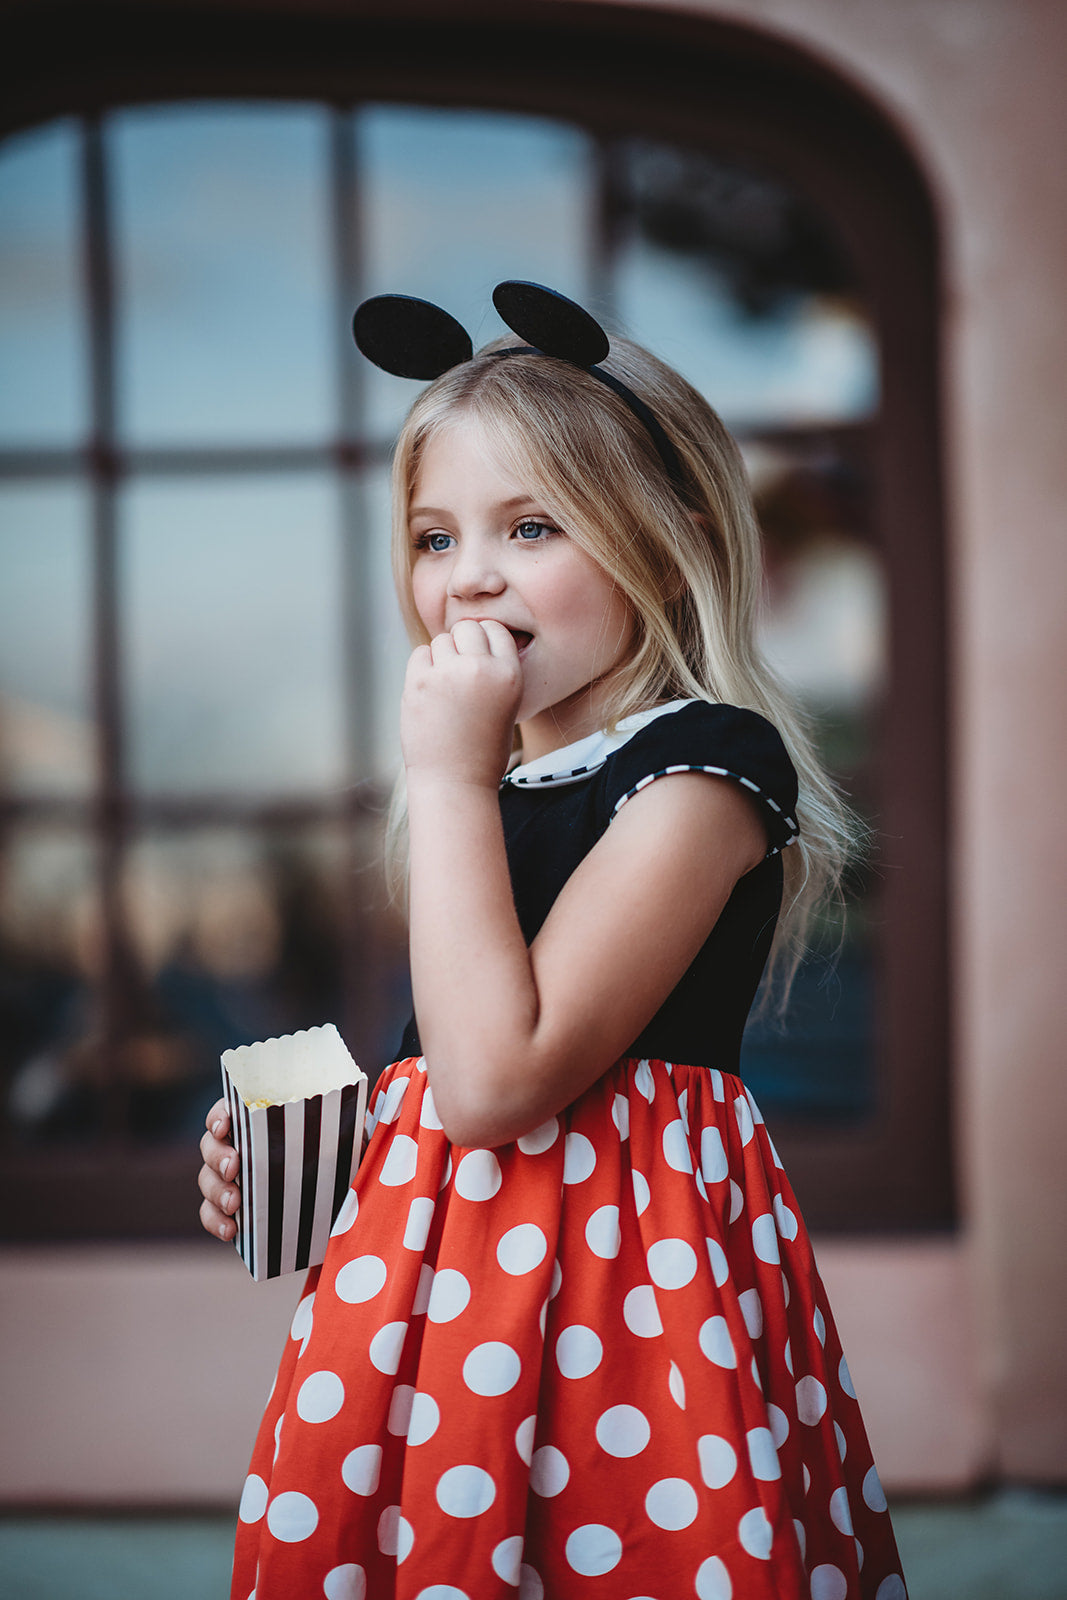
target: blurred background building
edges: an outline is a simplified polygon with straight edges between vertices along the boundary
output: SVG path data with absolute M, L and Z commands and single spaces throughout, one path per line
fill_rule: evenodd
M 408 1007 L 401 928 L 376 866 L 381 823 L 397 761 L 396 702 L 406 653 L 388 573 L 388 458 L 411 388 L 360 363 L 348 330 L 358 300 L 391 289 L 442 302 L 482 341 L 499 332 L 489 292 L 505 276 L 547 281 L 676 364 L 717 406 L 743 444 L 767 539 L 765 646 L 809 708 L 827 756 L 870 824 L 875 844 L 855 871 L 848 912 L 802 971 L 789 1031 L 753 1026 L 744 1064 L 808 1213 L 886 1483 L 900 1492 L 1067 1480 L 1061 985 L 1063 670 L 1067 202 L 1058 170 L 1067 12 L 1052 0 L 701 0 L 683 6 L 415 0 L 143 0 L 138 4 L 0 3 L 5 38 L 0 155 L 0 1206 L 5 1417 L 20 1446 L 0 1463 L 0 1497 L 9 1504 L 231 1505 L 298 1284 L 250 1285 L 233 1252 L 197 1235 L 196 1144 L 226 1046 L 334 1019 L 368 1070 L 390 1060 Z

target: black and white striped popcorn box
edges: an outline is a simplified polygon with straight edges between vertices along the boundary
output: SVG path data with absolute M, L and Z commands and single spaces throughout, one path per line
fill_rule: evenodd
M 352 1058 L 333 1023 L 224 1052 L 221 1059 L 224 1095 L 230 1108 L 232 1136 L 240 1157 L 240 1204 L 235 1245 L 254 1281 L 269 1279 L 322 1263 L 332 1225 L 358 1166 L 363 1141 L 368 1079 Z

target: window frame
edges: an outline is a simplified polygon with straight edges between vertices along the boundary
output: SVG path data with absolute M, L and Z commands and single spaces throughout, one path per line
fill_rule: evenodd
M 410 0 L 376 1 L 340 15 L 298 13 L 296 5 L 112 5 L 24 8 L 8 20 L 10 47 L 0 74 L 6 131 L 116 107 L 185 99 L 307 99 L 343 107 L 363 99 L 528 112 L 561 118 L 604 140 L 634 134 L 684 143 L 779 175 L 805 193 L 837 227 L 876 322 L 881 362 L 882 410 L 872 432 L 876 537 L 885 557 L 891 624 L 888 698 L 880 742 L 880 871 L 886 924 L 881 949 L 879 1107 L 869 1123 L 838 1128 L 775 1120 L 774 1135 L 811 1227 L 828 1233 L 949 1227 L 955 1218 L 950 1112 L 948 777 L 950 767 L 940 402 L 940 268 L 935 208 L 919 167 L 886 117 L 840 78 L 793 46 L 712 19 L 546 0 L 516 0 L 505 14 L 471 0 L 449 7 L 448 17 Z M 195 1194 L 186 1151 L 139 1152 L 122 1143 L 74 1156 L 68 1149 L 20 1153 L 0 1177 L 0 1198 L 19 1238 L 167 1234 L 185 1204 L 195 1232 Z M 114 485 L 127 466 L 115 449 L 107 392 L 94 399 L 95 439 L 83 456 L 95 483 L 96 603 L 101 666 L 96 702 L 105 711 L 99 815 L 106 907 L 116 895 L 123 830 L 132 826 L 128 798 L 110 778 L 119 771 L 114 565 Z M 112 313 L 106 261 L 90 237 L 86 275 L 97 312 L 94 369 L 107 388 Z M 352 391 L 343 387 L 342 435 L 322 453 L 352 481 L 363 455 L 350 427 Z M 341 276 L 356 278 L 358 239 L 341 243 Z M 0 827 L 26 813 L 22 802 L 0 801 Z M 270 807 L 228 808 L 269 826 Z M 359 815 L 378 797 L 356 792 L 349 805 Z M 5 476 L 19 469 L 12 452 L 0 465 Z M 33 814 L 63 816 L 61 802 Z M 122 926 L 112 903 L 108 926 Z

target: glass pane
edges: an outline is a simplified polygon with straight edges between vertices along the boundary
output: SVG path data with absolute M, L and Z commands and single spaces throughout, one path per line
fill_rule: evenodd
M 466 326 L 476 346 L 504 331 L 490 300 L 493 285 L 508 277 L 543 281 L 581 300 L 588 299 L 592 235 L 596 210 L 590 140 L 579 130 L 543 119 L 478 112 L 379 106 L 365 109 L 359 120 L 365 293 L 402 292 L 440 303 Z M 367 375 L 375 436 L 394 432 L 416 391 L 411 383 L 370 370 Z
M 393 581 L 390 548 L 390 480 L 388 470 L 383 469 L 367 474 L 364 496 L 370 541 L 370 564 L 377 700 L 375 728 L 374 776 L 381 782 L 392 783 L 400 769 L 399 708 L 405 673 L 411 647 L 401 617 Z
M 82 485 L 61 483 L 0 487 L 0 791 L 68 796 L 86 794 L 92 785 L 94 769 L 94 730 L 91 707 L 91 584 L 87 497 Z
M 131 487 L 122 500 L 122 598 L 131 784 L 141 791 L 313 794 L 345 783 L 340 551 L 336 487 L 331 477 L 146 481 Z
M 80 442 L 88 427 L 88 389 L 81 281 L 80 198 L 78 188 L 78 126 L 67 120 L 6 140 L 0 150 L 0 381 L 0 446 L 62 446 Z
M 10 1137 L 18 1142 L 59 1137 L 85 1139 L 98 1132 L 103 1108 L 99 1059 L 93 1044 L 99 1039 L 101 1015 L 97 985 L 102 961 L 99 904 L 94 888 L 92 846 L 84 835 L 25 827 L 0 834 L 0 1043 L 0 1091 L 3 1097 L 3 1119 Z
M 340 829 L 321 826 L 266 835 L 220 827 L 184 833 L 152 832 L 135 843 L 127 863 L 126 900 L 142 984 L 129 1045 L 132 1123 L 146 1137 L 200 1136 L 205 1111 L 219 1092 L 219 1056 L 224 1049 L 331 1021 L 343 1025 L 342 896 L 353 870 Z
M 733 429 L 857 420 L 874 414 L 878 397 L 877 351 L 870 317 L 856 297 L 849 267 L 824 218 L 785 184 L 691 151 L 634 140 L 619 149 L 615 291 L 620 323 L 635 337 L 672 363 L 702 391 Z
M 118 114 L 109 127 L 120 294 L 118 408 L 121 435 L 130 443 L 230 443 L 318 439 L 333 430 L 335 356 L 331 296 L 332 271 L 327 153 L 327 112 L 313 107 L 251 107 L 142 109 Z

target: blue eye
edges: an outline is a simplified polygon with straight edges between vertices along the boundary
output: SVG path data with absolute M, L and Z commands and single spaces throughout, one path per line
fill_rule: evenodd
M 519 539 L 525 542 L 535 542 L 557 530 L 549 524 L 533 519 L 525 519 L 517 524 L 514 531 Z
M 415 540 L 415 549 L 420 550 L 427 550 L 433 553 L 442 553 L 446 551 L 452 542 L 452 535 L 441 532 L 431 532 L 422 535 Z

